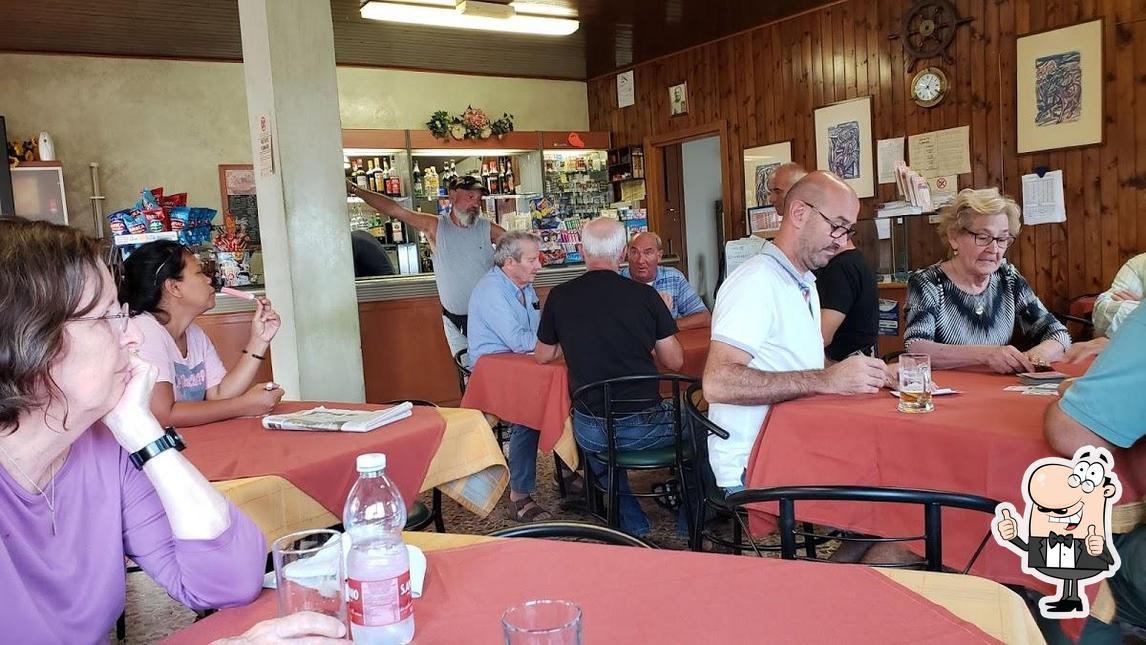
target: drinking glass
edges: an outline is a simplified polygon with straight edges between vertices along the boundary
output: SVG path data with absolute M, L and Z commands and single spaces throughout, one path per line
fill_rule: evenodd
M 332 616 L 342 621 L 346 620 L 346 605 L 343 584 L 344 579 L 343 536 L 339 532 L 325 529 L 301 531 L 284 536 L 275 541 L 271 547 L 275 574 L 279 617 L 303 611 L 311 611 Z
M 930 356 L 925 354 L 904 354 L 899 357 L 899 398 L 898 411 L 908 413 L 924 413 L 931 412 L 934 408 L 932 401 L 931 384 L 931 371 Z
M 572 602 L 561 600 L 533 600 L 511 607 L 502 615 L 502 622 L 505 645 L 582 645 L 582 613 L 580 607 Z

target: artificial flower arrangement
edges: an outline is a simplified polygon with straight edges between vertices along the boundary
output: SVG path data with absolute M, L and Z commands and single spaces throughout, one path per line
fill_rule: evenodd
M 506 113 L 496 120 L 491 120 L 482 109 L 469 106 L 462 114 L 451 115 L 445 111 L 438 111 L 433 114 L 426 125 L 433 135 L 437 138 L 445 140 L 452 138 L 456 140 L 473 139 L 487 139 L 493 136 L 501 137 L 514 130 L 513 115 Z

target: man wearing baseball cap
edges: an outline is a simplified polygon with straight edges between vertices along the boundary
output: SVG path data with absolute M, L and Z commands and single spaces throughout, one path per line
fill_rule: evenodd
M 451 207 L 450 214 L 437 216 L 409 210 L 387 196 L 367 190 L 348 181 L 348 191 L 379 212 L 413 227 L 425 234 L 431 246 L 435 277 L 443 310 L 443 324 L 447 341 L 453 355 L 468 347 L 467 335 L 467 314 L 470 295 L 477 282 L 492 266 L 494 242 L 506 232 L 503 228 L 481 217 L 481 197 L 490 193 L 479 177 L 464 175 L 451 180 L 448 188 Z

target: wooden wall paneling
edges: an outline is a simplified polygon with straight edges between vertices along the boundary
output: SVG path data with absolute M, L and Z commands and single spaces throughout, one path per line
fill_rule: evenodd
M 1140 219 L 1146 211 L 1146 118 L 1137 118 L 1135 126 L 1136 173 L 1133 182 L 1136 194 L 1136 205 L 1135 210 Z M 1141 74 L 1146 73 L 1146 22 L 1139 21 L 1134 24 L 1134 50 L 1135 68 Z M 1135 79 L 1134 94 L 1137 105 L 1146 107 L 1146 76 L 1140 76 Z M 1137 237 L 1136 252 L 1146 252 L 1146 222 L 1140 222 L 1137 228 Z
M 1136 174 L 1136 162 L 1135 139 L 1132 135 L 1136 128 L 1136 121 L 1145 119 L 1137 115 L 1134 45 L 1136 33 L 1143 31 L 1135 21 L 1138 17 L 1131 14 L 1131 0 L 1121 0 L 1115 28 L 1116 38 L 1115 46 L 1116 78 L 1117 126 L 1107 130 L 1107 136 L 1118 144 L 1118 180 L 1119 190 L 1117 236 L 1117 253 L 1119 265 L 1134 254 L 1137 246 L 1137 195 L 1133 185 Z M 1146 73 L 1146 69 L 1139 69 L 1137 73 Z
M 1104 25 L 1104 65 L 1106 72 L 1104 86 L 1104 103 L 1105 121 L 1104 144 L 1101 148 L 1102 170 L 1101 225 L 1102 236 L 1101 253 L 1103 275 L 1113 276 L 1119 266 L 1118 219 L 1117 209 L 1119 204 L 1118 148 L 1115 141 L 1119 133 L 1119 125 L 1115 121 L 1117 110 L 1116 102 L 1119 94 L 1117 90 L 1118 75 L 1114 66 L 1116 49 L 1116 18 L 1108 13 Z M 1113 1 L 1104 2 L 1108 12 L 1112 9 Z M 1099 287 L 1099 292 L 1106 287 Z
M 866 74 L 866 49 L 861 51 L 857 47 L 855 35 L 855 30 L 863 25 L 858 25 L 852 12 L 853 6 L 848 4 L 841 4 L 840 9 L 839 27 L 842 37 L 842 61 L 844 76 L 844 86 L 845 98 L 854 98 L 859 95 L 857 91 L 857 79 L 862 74 Z M 863 11 L 862 5 L 856 4 L 853 9 L 857 12 Z

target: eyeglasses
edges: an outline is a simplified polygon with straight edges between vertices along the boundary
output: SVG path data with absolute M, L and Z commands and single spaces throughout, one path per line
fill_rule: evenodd
M 983 233 L 976 233 L 964 227 L 963 231 L 972 236 L 978 246 L 985 247 L 989 246 L 993 240 L 999 248 L 1004 249 L 1008 248 L 1017 238 L 1012 235 L 1008 235 L 1001 237 L 995 237 L 989 234 Z
M 807 202 L 803 202 L 806 206 L 815 211 L 828 223 L 831 228 L 830 236 L 834 241 L 845 237 L 851 239 L 857 234 L 857 230 L 853 227 L 839 225 L 833 222 L 821 211 L 814 205 Z
M 85 321 L 106 320 L 117 333 L 122 334 L 126 332 L 130 315 L 130 311 L 128 303 L 123 303 L 119 309 L 119 313 L 111 313 L 98 316 L 80 316 L 74 317 L 70 320 Z

